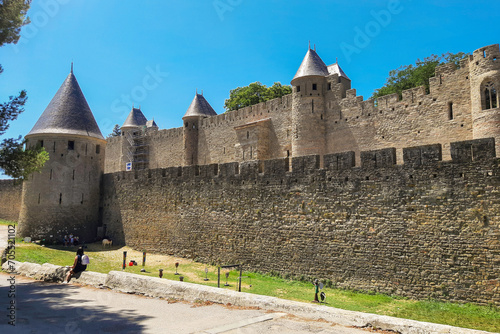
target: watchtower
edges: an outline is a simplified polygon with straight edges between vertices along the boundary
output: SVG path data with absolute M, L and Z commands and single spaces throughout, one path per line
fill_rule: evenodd
M 204 118 L 218 115 L 217 114 L 202 94 L 196 94 L 191 104 L 182 119 L 184 123 L 183 130 L 184 154 L 184 164 L 185 166 L 198 164 L 199 131 L 200 121 Z
M 43 146 L 50 156 L 41 173 L 33 173 L 23 184 L 22 204 L 19 221 L 19 235 L 49 241 L 60 241 L 65 234 L 72 234 L 85 241 L 91 241 L 96 237 L 99 220 L 100 184 L 103 172 L 106 142 L 103 137 L 72 70 L 32 129 L 26 136 L 28 146 Z
M 494 137 L 496 145 L 496 153 L 500 152 L 500 100 L 498 92 L 500 85 L 500 54 L 499 45 L 495 44 L 475 50 L 469 58 L 469 65 L 471 86 L 471 97 L 473 128 L 473 138 L 478 139 L 488 137 Z
M 149 168 L 149 148 L 146 131 L 149 125 L 157 128 L 155 121 L 149 122 L 142 112 L 140 108 L 135 108 L 133 107 L 127 118 L 121 128 L 121 133 L 125 138 L 122 149 L 122 164 L 128 163 L 132 164 L 130 167 L 135 170 L 143 170 Z
M 327 66 L 316 52 L 316 50 L 309 48 L 300 66 L 291 83 L 293 87 L 292 100 L 292 156 L 296 157 L 317 154 L 323 156 L 326 152 L 326 120 L 328 109 L 325 101 L 338 100 L 345 96 L 346 92 L 351 86 L 351 81 L 345 74 L 337 63 Z

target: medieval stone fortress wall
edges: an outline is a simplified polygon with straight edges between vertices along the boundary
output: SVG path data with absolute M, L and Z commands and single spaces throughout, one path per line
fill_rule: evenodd
M 485 97 L 492 92 L 486 86 L 498 87 L 500 83 L 500 52 L 497 44 L 476 50 L 468 59 L 461 60 L 459 68 L 453 63 L 438 67 L 435 76 L 430 81 L 430 91 L 427 95 L 424 86 L 404 91 L 401 100 L 394 94 L 364 101 L 362 96 L 356 96 L 356 90 L 351 88 L 351 82 L 338 64 L 326 66 L 314 50 L 309 50 L 292 83 L 293 93 L 282 98 L 218 115 L 199 114 L 186 120 L 183 128 L 160 130 L 156 127 L 147 128 L 142 124 L 136 124 L 134 131 L 143 133 L 149 151 L 145 158 L 153 168 L 198 164 L 224 163 L 236 161 L 262 160 L 318 154 L 338 153 L 353 150 L 358 162 L 362 151 L 394 146 L 400 158 L 404 147 L 438 143 L 443 146 L 444 159 L 449 161 L 449 142 L 489 137 L 495 137 L 498 151 L 500 147 L 500 116 L 498 112 L 498 95 Z M 109 157 L 106 161 L 105 172 L 125 171 L 125 162 L 134 160 L 125 154 L 130 142 L 122 138 L 114 138 L 108 141 Z
M 72 71 L 28 136 L 28 145 L 41 145 L 50 153 L 50 159 L 42 171 L 24 182 L 22 191 L 10 181 L 0 181 L 0 193 L 13 208 L 0 203 L 2 219 L 19 215 L 19 234 L 37 239 L 60 240 L 64 234 L 76 233 L 88 241 L 105 234 L 132 247 L 217 263 L 243 263 L 246 269 L 297 277 L 330 280 L 340 287 L 391 293 L 412 297 L 500 304 L 500 279 L 498 275 L 500 260 L 500 173 L 499 169 L 500 117 L 498 90 L 500 83 L 499 45 L 492 45 L 477 50 L 457 67 L 453 65 L 438 66 L 427 95 L 424 86 L 404 91 L 401 101 L 396 94 L 365 101 L 351 87 L 351 81 L 337 63 L 327 66 L 314 50 L 309 49 L 292 82 L 293 93 L 278 99 L 218 115 L 201 93 L 196 95 L 183 118 L 183 127 L 164 130 L 134 107 L 121 128 L 122 135 L 105 141 Z

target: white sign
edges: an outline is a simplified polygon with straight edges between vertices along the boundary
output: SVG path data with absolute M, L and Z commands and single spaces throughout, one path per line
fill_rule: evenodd
M 126 162 L 126 171 L 131 171 L 132 169 L 132 162 L 128 162 L 127 164 Z

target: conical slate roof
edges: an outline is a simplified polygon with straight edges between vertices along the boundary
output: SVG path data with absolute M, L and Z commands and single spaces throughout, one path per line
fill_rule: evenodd
M 196 94 L 191 104 L 185 114 L 183 118 L 193 116 L 200 116 L 205 117 L 216 116 L 217 114 L 208 102 L 204 97 L 204 96 L 197 93 Z
M 350 80 L 343 70 L 342 70 L 338 64 L 339 63 L 336 63 L 328 66 L 328 70 L 330 75 L 334 74 L 338 74 L 340 76 L 338 77 L 343 77 Z
M 100 139 L 104 139 L 86 100 L 72 71 L 71 71 L 49 104 L 32 129 L 26 136 L 38 134 L 67 134 L 87 136 Z
M 145 126 L 147 122 L 146 118 L 140 109 L 136 108 L 132 108 L 132 109 L 127 118 L 122 126 L 122 128 L 135 127 Z
M 308 76 L 328 76 L 329 72 L 327 66 L 315 51 L 311 49 L 309 49 L 300 66 L 292 81 L 292 82 L 296 79 Z

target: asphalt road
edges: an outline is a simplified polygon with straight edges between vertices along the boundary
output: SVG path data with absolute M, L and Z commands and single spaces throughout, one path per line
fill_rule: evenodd
M 200 334 L 205 333 L 248 334 L 253 333 L 280 334 L 318 333 L 325 334 L 366 334 L 367 332 L 359 329 L 349 328 L 326 322 L 301 319 L 285 314 L 253 309 L 244 309 L 208 303 L 192 304 L 125 294 L 105 289 L 98 289 L 70 284 L 66 285 L 36 281 L 22 276 L 12 276 L 2 272 L 0 276 L 0 334 L 14 333 L 73 334 L 96 333 L 187 333 Z M 0 226 L 0 248 L 5 248 L 7 240 L 7 226 Z M 15 327 L 9 324 L 11 314 L 15 321 Z M 15 310 L 9 308 L 12 302 L 15 306 Z

